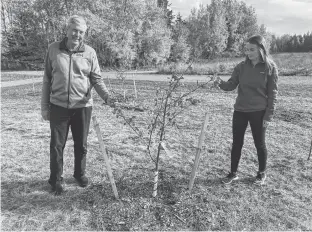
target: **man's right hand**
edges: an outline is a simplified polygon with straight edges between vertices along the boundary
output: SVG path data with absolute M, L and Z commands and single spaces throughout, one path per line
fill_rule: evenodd
M 50 119 L 50 112 L 48 111 L 41 111 L 42 119 L 46 121 L 49 121 Z

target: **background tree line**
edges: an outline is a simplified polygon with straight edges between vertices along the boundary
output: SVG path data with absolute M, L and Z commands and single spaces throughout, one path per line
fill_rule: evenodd
M 309 33 L 309 32 L 302 35 L 292 35 L 286 34 L 280 37 L 276 37 L 275 35 L 272 35 L 272 37 L 271 52 L 275 53 L 282 52 L 311 52 L 312 50 L 312 32 Z
M 253 7 L 247 5 L 243 2 L 235 0 L 214 0 L 208 5 L 202 5 L 197 9 L 192 9 L 190 16 L 183 20 L 180 14 L 173 16 L 168 0 L 36 0 L 2 0 L 1 11 L 1 30 L 2 36 L 1 63 L 2 69 L 14 68 L 31 69 L 42 68 L 48 44 L 61 39 L 65 36 L 66 21 L 72 14 L 79 14 L 86 18 L 89 24 L 85 41 L 97 51 L 101 67 L 120 67 L 133 68 L 159 65 L 169 62 L 187 61 L 193 57 L 208 59 L 224 56 L 229 57 L 243 55 L 245 39 L 256 33 L 262 34 L 268 40 L 268 46 L 272 52 L 303 52 L 312 51 L 312 33 L 307 33 L 303 35 L 285 35 L 278 37 L 267 32 L 265 25 L 258 25 L 257 16 Z

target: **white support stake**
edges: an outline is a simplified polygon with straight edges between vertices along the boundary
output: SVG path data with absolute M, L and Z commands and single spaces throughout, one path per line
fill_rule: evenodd
M 35 97 L 35 86 L 34 79 L 32 79 L 32 84 L 33 90 L 33 94 Z
M 124 90 L 123 95 L 125 101 L 126 99 L 126 90 Z
M 202 151 L 202 145 L 204 140 L 204 136 L 208 122 L 208 111 L 205 115 L 205 117 L 204 121 L 202 125 L 201 133 L 199 138 L 197 150 L 195 159 L 194 164 L 192 171 L 191 176 L 189 183 L 189 191 L 191 191 L 193 187 L 194 181 L 196 176 L 196 172 L 199 164 L 201 149 Z
M 154 182 L 152 183 L 154 183 L 153 187 L 153 191 L 152 196 L 155 198 L 157 195 L 158 181 L 158 173 L 159 175 L 158 171 L 154 171 Z
M 112 88 L 109 77 L 107 75 L 107 78 L 109 86 L 110 91 L 112 91 Z
M 96 116 L 92 116 L 94 127 L 96 131 L 101 150 L 104 155 L 104 159 L 105 161 L 108 174 L 112 187 L 114 194 L 116 199 L 120 199 L 119 198 L 117 190 L 114 179 L 112 171 L 108 157 L 105 146 L 103 142 L 102 136 L 101 133 L 98 122 L 97 121 Z

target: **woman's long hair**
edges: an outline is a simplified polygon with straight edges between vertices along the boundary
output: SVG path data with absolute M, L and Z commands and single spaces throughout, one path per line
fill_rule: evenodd
M 267 49 L 265 40 L 263 36 L 259 35 L 254 35 L 247 40 L 248 43 L 257 45 L 257 46 L 259 49 L 261 56 L 262 60 L 265 64 L 265 68 L 266 74 L 267 74 L 271 75 L 272 73 L 273 68 L 275 65 L 274 61 L 273 61 L 269 55 L 268 49 Z M 246 56 L 246 60 L 249 60 L 248 56 Z

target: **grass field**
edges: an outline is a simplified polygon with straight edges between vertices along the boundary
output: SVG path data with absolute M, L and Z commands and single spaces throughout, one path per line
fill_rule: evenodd
M 268 163 L 268 181 L 263 187 L 254 186 L 252 182 L 258 168 L 256 152 L 249 127 L 246 133 L 242 158 L 239 169 L 240 180 L 228 187 L 221 184 L 221 179 L 228 173 L 230 164 L 231 132 L 231 120 L 236 92 L 228 93 L 213 89 L 201 89 L 192 96 L 200 100 L 200 104 L 190 107 L 178 121 L 181 130 L 172 129 L 167 138 L 167 146 L 172 152 L 172 157 L 168 157 L 165 153 L 161 154 L 159 195 L 155 199 L 151 197 L 154 165 L 144 151 L 145 145 L 129 127 L 125 126 L 120 118 L 116 119 L 112 112 L 96 95 L 93 114 L 98 118 L 104 142 L 107 147 L 117 187 L 123 202 L 115 201 L 94 129 L 90 130 L 87 164 L 87 173 L 92 181 L 91 185 L 84 189 L 77 186 L 73 179 L 73 143 L 70 135 L 64 153 L 64 177 L 66 184 L 66 192 L 60 196 L 53 195 L 47 182 L 49 175 L 49 124 L 41 120 L 40 111 L 40 98 L 41 84 L 36 84 L 34 93 L 32 85 L 1 89 L 1 223 L 3 231 L 46 230 L 82 231 L 103 230 L 237 230 L 295 230 L 299 231 L 312 230 L 312 160 L 307 161 L 312 134 L 312 78 L 305 76 L 280 77 L 278 104 L 274 120 L 267 131 Z M 209 111 L 209 121 L 205 138 L 205 149 L 202 153 L 200 164 L 192 193 L 188 192 L 187 187 L 194 160 L 198 138 L 204 114 Z M 155 88 L 153 82 L 139 81 L 137 85 L 139 102 L 147 108 L 152 104 Z M 143 129 L 150 114 L 149 110 L 139 113 L 126 111 L 130 115 L 136 115 L 139 126 Z M 119 91 L 121 86 L 117 80 L 112 80 L 112 86 Z M 127 83 L 128 93 L 131 94 L 131 83 Z M 194 84 L 185 84 L 184 91 Z M 156 83 L 161 86 L 167 83 Z
M 279 54 L 272 54 L 272 58 L 276 64 L 278 68 L 280 75 L 291 76 L 297 75 L 306 76 L 312 76 L 312 53 L 281 53 Z M 244 60 L 244 57 L 238 58 L 221 58 L 210 61 L 204 60 L 200 60 L 196 61 L 192 64 L 192 68 L 187 70 L 186 74 L 213 74 L 215 73 L 219 74 L 228 75 L 232 73 L 234 67 L 240 62 Z M 188 66 L 189 65 L 183 64 L 175 63 L 171 65 L 165 65 L 158 68 L 158 72 L 161 74 L 168 74 L 174 71 L 180 73 L 184 73 Z

